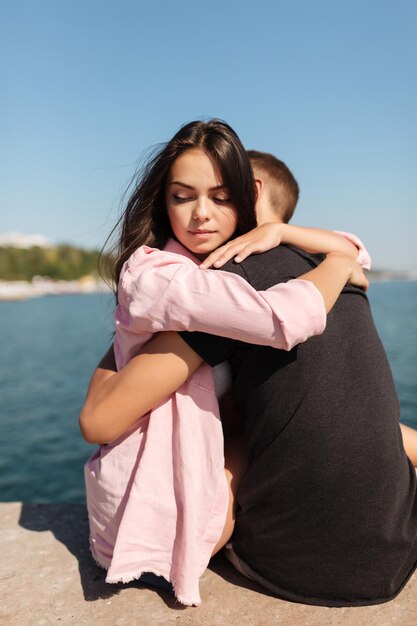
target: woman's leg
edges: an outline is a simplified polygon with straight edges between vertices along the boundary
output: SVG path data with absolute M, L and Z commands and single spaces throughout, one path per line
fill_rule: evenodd
M 222 534 L 213 551 L 212 556 L 226 545 L 233 533 L 235 522 L 236 494 L 241 480 L 246 472 L 247 466 L 247 445 L 244 437 L 240 434 L 235 434 L 233 437 L 225 441 L 225 472 L 229 487 L 229 503 L 225 525 Z
M 400 424 L 402 435 L 404 448 L 407 455 L 415 467 L 417 467 L 417 430 L 414 429 L 404 424 Z

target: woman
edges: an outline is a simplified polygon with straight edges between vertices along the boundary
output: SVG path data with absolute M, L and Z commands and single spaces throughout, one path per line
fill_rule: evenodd
M 123 221 L 120 253 L 116 266 L 119 304 L 116 316 L 116 360 L 120 374 L 114 380 L 117 387 L 127 379 L 132 358 L 155 331 L 185 329 L 204 330 L 244 340 L 287 349 L 323 329 L 324 312 L 330 309 L 347 279 L 355 277 L 358 284 L 366 285 L 366 280 L 354 261 L 339 255 L 330 255 L 319 268 L 289 283 L 257 295 L 240 277 L 197 269 L 195 259 L 202 259 L 232 236 L 243 233 L 255 225 L 253 176 L 246 153 L 234 132 L 224 123 L 213 121 L 208 123 L 194 122 L 181 129 L 150 164 L 130 200 Z M 168 396 L 174 389 L 153 389 L 151 384 L 146 385 L 145 403 L 139 411 L 132 392 L 123 393 L 123 408 L 118 415 L 119 398 L 110 379 L 97 396 L 94 380 L 80 418 L 80 425 L 87 440 L 100 443 L 114 441 L 96 452 L 87 465 L 86 474 L 93 554 L 98 562 L 109 569 L 107 582 L 128 581 L 147 570 L 162 575 L 173 583 L 178 599 L 186 604 L 199 604 L 198 578 L 204 570 L 212 552 L 222 546 L 231 534 L 233 522 L 232 507 L 225 527 L 224 521 L 228 500 L 222 468 L 221 432 L 210 369 L 204 365 L 190 378 L 185 387 L 137 425 L 137 418 L 154 407 L 156 395 Z M 218 302 L 232 302 L 226 313 L 219 319 L 219 306 L 207 306 L 207 292 Z M 155 550 L 155 527 L 163 518 L 167 522 L 157 530 L 165 538 Z M 132 550 L 132 536 L 141 524 L 141 545 Z M 154 484 L 155 466 L 164 480 Z M 167 415 L 172 415 L 175 428 L 167 428 Z M 173 234 L 177 241 L 168 243 L 168 250 L 160 251 Z M 184 376 L 184 367 L 177 361 L 179 378 Z M 111 474 L 116 466 L 120 472 L 114 479 Z M 199 365 L 197 358 L 187 374 Z M 196 307 L 197 315 L 190 320 L 190 314 Z M 201 485 L 206 485 L 207 493 L 200 493 Z M 191 288 L 194 300 L 186 299 Z M 145 248 L 142 244 L 152 244 L 156 248 Z

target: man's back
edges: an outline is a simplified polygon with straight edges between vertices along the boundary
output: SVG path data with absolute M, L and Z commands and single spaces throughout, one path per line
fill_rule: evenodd
M 303 602 L 330 605 L 368 604 L 388 600 L 396 594 L 412 572 L 417 559 L 415 497 L 415 474 L 403 450 L 399 422 L 399 407 L 388 362 L 374 326 L 366 297 L 359 289 L 347 288 L 329 315 L 326 331 L 289 352 L 218 340 L 217 361 L 228 351 L 235 374 L 235 393 L 244 416 L 249 445 L 249 469 L 239 488 L 237 517 L 233 545 L 239 557 L 270 584 L 280 596 Z M 315 259 L 300 251 L 282 246 L 263 255 L 250 257 L 240 265 L 228 264 L 226 269 L 242 274 L 258 291 L 303 274 L 315 264 Z M 205 357 L 204 336 L 196 335 L 189 343 Z M 214 364 L 216 360 L 211 342 L 209 361 Z

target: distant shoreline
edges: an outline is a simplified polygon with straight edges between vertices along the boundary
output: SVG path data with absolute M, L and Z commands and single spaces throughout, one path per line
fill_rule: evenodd
M 417 280 L 417 271 L 410 271 L 376 270 L 372 270 L 365 272 L 370 282 L 412 282 Z
M 0 301 L 14 301 L 25 300 L 50 295 L 86 294 L 101 293 L 108 293 L 112 291 L 110 286 L 101 279 L 90 276 L 85 276 L 80 279 L 67 281 L 63 280 L 55 281 L 42 277 L 36 277 L 30 281 L 8 281 L 0 280 Z

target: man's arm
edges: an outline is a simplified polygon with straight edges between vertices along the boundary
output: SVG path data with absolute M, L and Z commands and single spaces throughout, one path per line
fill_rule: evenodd
M 175 332 L 166 332 L 156 336 L 145 345 L 140 354 L 133 358 L 121 371 L 117 373 L 114 359 L 113 346 L 108 351 L 93 374 L 79 418 L 79 424 L 83 436 L 89 443 L 108 443 L 118 438 L 158 403 L 168 397 L 183 384 L 202 362 L 202 358 Z

